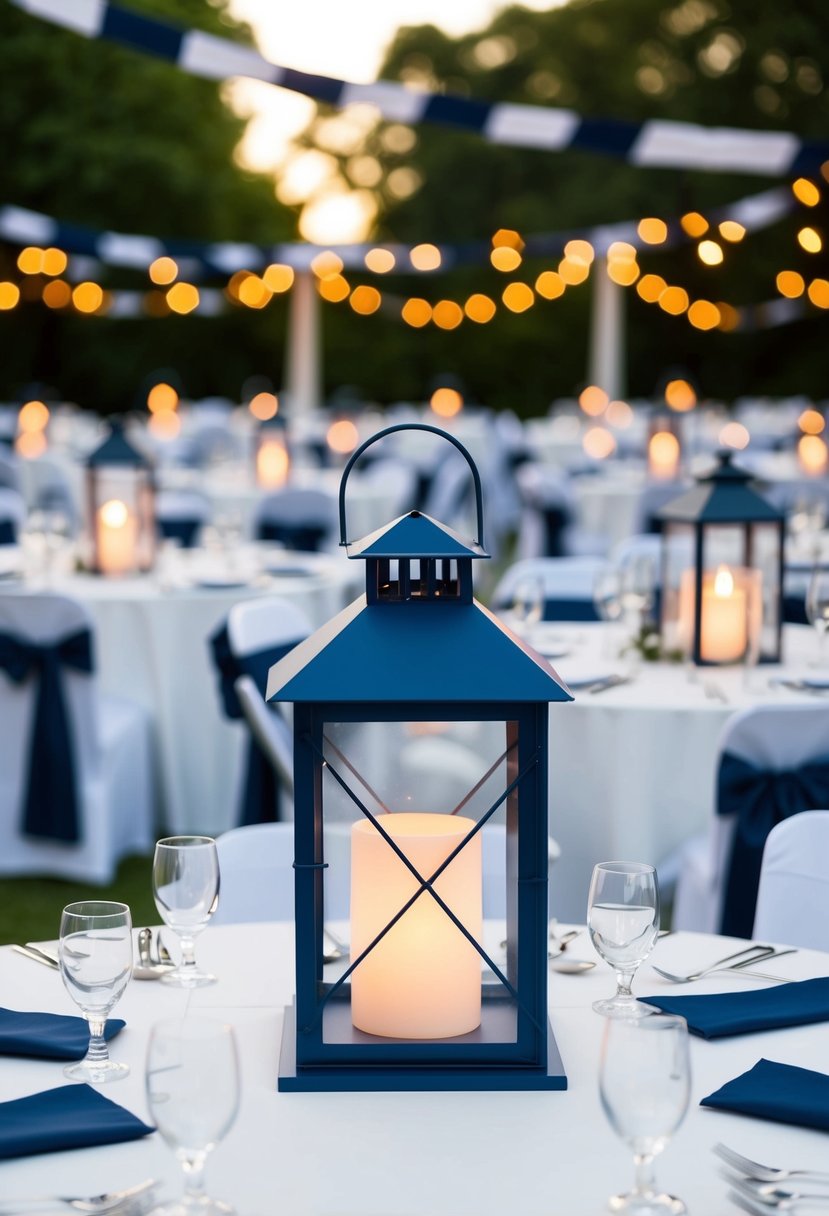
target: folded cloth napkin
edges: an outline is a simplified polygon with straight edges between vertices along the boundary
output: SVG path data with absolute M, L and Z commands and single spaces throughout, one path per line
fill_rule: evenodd
M 84 1018 L 37 1012 L 24 1012 L 0 1007 L 0 1055 L 28 1056 L 61 1060 L 79 1060 L 85 1056 L 89 1041 L 89 1027 Z M 104 1035 L 107 1040 L 112 1038 L 124 1027 L 125 1021 L 118 1019 L 109 1019 L 106 1024 Z
M 664 1012 L 679 1015 L 686 1019 L 691 1033 L 707 1039 L 712 1039 L 829 1020 L 829 976 L 777 985 L 765 989 L 728 993 L 674 997 L 652 996 L 638 998 Z
M 761 1058 L 752 1069 L 725 1084 L 718 1090 L 702 1100 L 700 1105 L 790 1124 L 829 1131 L 829 1076 L 818 1072 Z
M 69 1084 L 20 1099 L 0 1103 L 0 1160 L 41 1153 L 129 1141 L 150 1134 L 154 1129 L 86 1084 Z

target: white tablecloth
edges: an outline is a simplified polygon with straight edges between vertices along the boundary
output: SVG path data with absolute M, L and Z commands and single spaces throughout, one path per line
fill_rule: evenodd
M 397 1093 L 281 1094 L 276 1091 L 282 1009 L 293 993 L 293 926 L 211 927 L 198 942 L 199 959 L 219 975 L 218 985 L 188 994 L 153 983 L 132 982 L 116 1010 L 128 1026 L 112 1044 L 113 1055 L 132 1066 L 129 1078 L 102 1088 L 107 1096 L 148 1120 L 142 1079 L 147 1035 L 153 1021 L 190 1012 L 229 1021 L 235 1026 L 241 1054 L 243 1091 L 238 1121 L 207 1163 L 208 1189 L 217 1197 L 234 1203 L 240 1216 L 311 1216 L 504 1216 L 602 1216 L 608 1196 L 632 1184 L 631 1154 L 611 1130 L 601 1110 L 597 1082 L 603 1019 L 591 1011 L 590 1002 L 613 991 L 613 974 L 603 962 L 585 976 L 550 976 L 550 1015 L 570 1083 L 567 1093 Z M 826 1170 L 826 1134 L 698 1108 L 700 1099 L 764 1058 L 829 1072 L 826 1025 L 815 1025 L 718 1041 L 691 1040 L 692 1092 L 689 1116 L 655 1166 L 659 1183 L 685 1200 L 693 1216 L 733 1216 L 711 1147 L 720 1140 L 759 1161 Z M 163 1180 L 168 1198 L 181 1192 L 179 1168 L 158 1134 L 133 1143 L 0 1162 L 0 1194 L 4 1198 L 50 1193 L 86 1195 L 153 1177 Z M 57 974 L 6 949 L 0 950 L 0 982 L 7 1004 L 22 1009 L 75 1012 Z M 729 954 L 730 940 L 682 933 L 659 941 L 652 959 L 670 970 L 689 970 Z M 20 1097 L 63 1083 L 60 1063 L 6 1058 L 0 1070 L 0 1101 Z M 763 969 L 798 979 L 829 974 L 829 956 L 802 950 Z M 692 985 L 695 993 L 760 988 L 762 981 L 718 975 Z M 633 986 L 639 994 L 677 992 L 644 964 Z M 594 957 L 585 934 L 569 948 L 575 956 Z

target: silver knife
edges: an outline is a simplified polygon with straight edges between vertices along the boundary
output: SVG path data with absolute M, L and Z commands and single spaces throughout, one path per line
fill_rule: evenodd
M 595 695 L 603 691 L 623 685 L 631 682 L 632 677 L 620 675 L 612 675 L 588 688 L 588 691 L 591 695 Z
M 59 969 L 59 963 L 55 958 L 33 947 L 15 944 L 11 947 L 14 951 L 53 969 Z

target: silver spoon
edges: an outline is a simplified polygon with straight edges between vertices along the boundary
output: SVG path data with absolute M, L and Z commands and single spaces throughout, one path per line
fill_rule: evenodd
M 595 961 L 572 959 L 567 958 L 561 959 L 555 958 L 549 963 L 550 969 L 558 973 L 575 975 L 584 973 L 592 969 L 597 965 Z

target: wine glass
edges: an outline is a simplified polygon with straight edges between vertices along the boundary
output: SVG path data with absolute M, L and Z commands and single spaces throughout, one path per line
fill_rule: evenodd
M 542 620 L 544 608 L 544 588 L 542 580 L 537 577 L 527 576 L 519 580 L 514 587 L 511 609 L 511 617 L 517 631 L 521 633 L 528 632 Z
M 826 636 L 829 629 L 829 568 L 817 565 L 813 568 L 806 595 L 806 613 L 809 623 L 814 626 L 818 634 L 818 650 L 816 662 L 817 666 L 824 666 L 826 662 Z
M 146 1092 L 151 1115 L 163 1139 L 173 1150 L 183 1169 L 185 1192 L 181 1200 L 153 1209 L 153 1216 L 233 1216 L 233 1209 L 224 1203 L 209 1199 L 204 1190 L 204 1172 L 208 1155 L 224 1137 L 235 1120 L 239 1101 L 239 1071 L 235 1038 L 230 1025 L 202 1018 L 159 1022 L 153 1027 L 149 1039 L 146 1068 Z
M 215 976 L 198 969 L 195 959 L 195 939 L 206 927 L 210 917 L 217 906 L 220 884 L 218 858 L 214 839 L 204 836 L 179 836 L 162 839 L 156 845 L 153 866 L 153 893 L 157 909 L 163 920 L 180 938 L 182 964 L 161 977 L 163 982 L 180 987 L 200 987 L 216 982 Z
M 623 564 L 621 572 L 621 606 L 632 630 L 639 631 L 653 607 L 656 582 L 656 571 L 654 558 L 648 554 L 639 554 L 633 556 Z
M 611 633 L 615 624 L 622 618 L 622 582 L 619 570 L 609 566 L 599 571 L 593 585 L 593 600 L 598 616 L 605 624 L 604 650 L 607 654 L 611 648 Z
M 64 1074 L 72 1080 L 96 1084 L 119 1079 L 129 1074 L 129 1065 L 110 1060 L 104 1032 L 107 1017 L 121 996 L 131 976 L 133 959 L 131 914 L 128 906 L 122 903 L 105 901 L 83 901 L 66 905 L 61 916 L 59 946 L 60 972 L 67 991 L 82 1012 L 89 1025 L 90 1039 L 86 1057 L 81 1061 L 64 1067 Z
M 587 921 L 592 942 L 597 952 L 616 972 L 617 990 L 612 998 L 594 1002 L 592 1009 L 607 1016 L 635 1018 L 649 1015 L 651 1010 L 637 1002 L 631 993 L 631 984 L 637 968 L 649 955 L 655 943 L 659 928 L 659 899 L 656 873 L 654 867 L 645 863 L 625 862 L 605 862 L 594 866 L 589 892 Z
M 653 1013 L 644 1019 L 609 1019 L 605 1027 L 600 1064 L 600 1093 L 603 1109 L 614 1131 L 634 1151 L 635 1181 L 632 1192 L 612 1197 L 609 1203 L 611 1211 L 628 1213 L 632 1216 L 679 1216 L 687 1211 L 685 1204 L 673 1195 L 657 1192 L 653 1172 L 653 1160 L 664 1148 L 683 1120 L 689 1104 L 690 1078 L 687 1023 L 684 1018 Z

